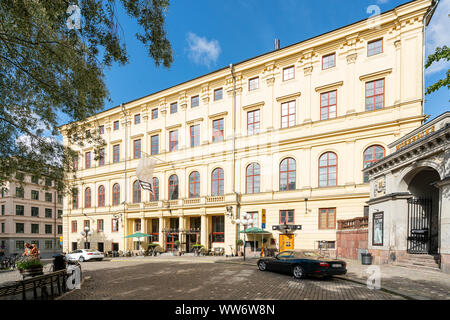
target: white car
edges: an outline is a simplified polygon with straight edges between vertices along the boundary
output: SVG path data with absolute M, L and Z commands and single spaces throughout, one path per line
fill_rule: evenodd
M 77 260 L 81 262 L 92 260 L 97 260 L 101 261 L 104 257 L 104 254 L 96 250 L 88 249 L 79 249 L 74 251 L 73 251 L 68 254 L 66 254 L 66 259 L 69 260 Z

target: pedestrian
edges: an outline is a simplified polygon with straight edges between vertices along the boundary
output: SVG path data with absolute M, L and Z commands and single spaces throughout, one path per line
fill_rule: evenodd
M 39 251 L 36 245 L 37 244 L 32 244 L 31 247 L 30 255 L 35 258 L 38 259 L 39 259 Z
M 31 252 L 31 247 L 29 243 L 25 243 L 25 247 L 24 251 L 23 256 L 29 256 Z

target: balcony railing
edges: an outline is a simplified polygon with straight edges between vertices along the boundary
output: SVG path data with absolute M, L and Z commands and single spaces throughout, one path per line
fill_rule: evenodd
M 199 198 L 195 198 L 191 199 L 184 199 L 183 203 L 185 204 L 183 205 L 191 205 L 200 204 L 200 200 L 202 199 Z
M 338 220 L 338 230 L 360 229 L 364 229 L 368 228 L 368 217 L 360 217 L 356 218 L 347 220 Z
M 225 200 L 225 196 L 212 196 L 210 197 L 206 197 L 206 203 L 213 203 L 224 202 Z

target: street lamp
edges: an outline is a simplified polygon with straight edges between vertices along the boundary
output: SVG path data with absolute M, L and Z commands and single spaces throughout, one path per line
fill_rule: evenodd
M 253 223 L 254 222 L 250 215 L 249 215 L 246 213 L 245 212 L 242 219 L 237 219 L 235 220 L 236 224 L 240 225 L 241 223 L 244 227 L 244 232 L 245 230 L 247 225 L 249 225 Z M 243 258 L 245 262 L 246 254 L 246 247 L 245 236 L 245 232 L 244 235 L 244 251 Z M 240 228 L 238 226 L 238 232 L 240 232 Z
M 88 236 L 92 235 L 92 230 L 91 232 L 88 226 L 85 226 L 84 230 L 86 231 L 82 232 L 81 231 L 81 235 L 85 237 L 85 249 L 87 249 L 89 248 L 86 248 L 87 244 L 87 242 Z

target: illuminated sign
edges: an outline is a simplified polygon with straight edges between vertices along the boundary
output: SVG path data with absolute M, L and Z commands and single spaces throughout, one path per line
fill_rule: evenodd
M 433 126 L 429 128 L 420 132 L 412 137 L 402 142 L 396 146 L 396 149 L 397 151 L 404 147 L 409 146 L 407 145 L 411 144 L 432 133 L 435 131 L 435 126 Z

